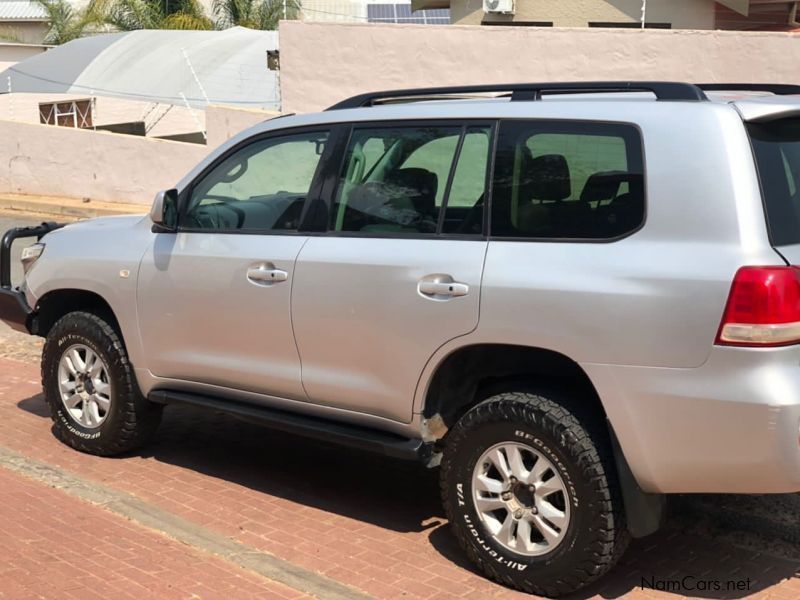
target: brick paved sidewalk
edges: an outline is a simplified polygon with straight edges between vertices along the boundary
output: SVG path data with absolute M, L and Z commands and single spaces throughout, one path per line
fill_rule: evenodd
M 440 507 L 435 473 L 411 465 L 338 448 L 332 450 L 311 441 L 283 436 L 221 415 L 170 407 L 155 441 L 141 453 L 121 458 L 107 459 L 78 454 L 54 440 L 38 381 L 38 366 L 0 360 L 0 445 L 90 481 L 132 494 L 145 502 L 240 543 L 361 590 L 377 598 L 525 598 L 486 580 L 472 570 L 449 532 Z M 639 589 L 643 577 L 661 581 L 689 576 L 705 580 L 751 580 L 745 592 L 695 591 L 693 596 L 712 599 L 749 597 L 782 600 L 800 600 L 800 560 L 786 560 L 736 546 L 726 541 L 697 535 L 703 524 L 673 520 L 661 534 L 636 542 L 612 574 L 579 598 L 680 598 L 678 593 Z
M 305 594 L 248 573 L 242 569 L 143 529 L 103 509 L 0 468 L 0 522 L 2 529 L 0 540 L 0 598 L 12 600 L 34 598 L 139 600 L 147 597 L 169 599 L 203 598 L 304 598 Z

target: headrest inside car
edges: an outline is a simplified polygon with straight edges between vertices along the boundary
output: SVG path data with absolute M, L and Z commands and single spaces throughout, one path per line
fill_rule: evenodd
M 616 197 L 623 182 L 627 182 L 632 175 L 622 171 L 607 171 L 592 174 L 588 179 L 581 194 L 581 200 L 584 202 L 594 202 L 612 199 Z
M 547 154 L 530 159 L 526 169 L 528 181 L 527 191 L 529 199 L 552 201 L 560 201 L 571 196 L 571 183 L 569 167 L 566 159 L 563 155 L 555 154 Z

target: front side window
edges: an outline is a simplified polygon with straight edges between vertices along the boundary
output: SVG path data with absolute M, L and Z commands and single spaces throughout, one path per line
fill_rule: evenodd
M 483 198 L 490 133 L 489 127 L 469 127 L 455 126 L 407 126 L 353 129 L 330 217 L 330 231 L 379 235 L 383 234 L 406 235 L 435 234 L 441 231 L 459 233 L 465 219 Z M 482 220 L 475 217 L 479 234 Z M 438 228 L 440 221 L 444 222 L 443 229 Z M 482 212 L 482 204 L 476 210 Z
M 318 132 L 274 137 L 257 141 L 235 152 L 225 159 L 193 187 L 181 225 L 186 228 L 225 231 L 297 231 L 302 210 L 327 140 L 328 133 Z
M 639 131 L 631 125 L 566 122 L 528 122 L 508 121 L 501 124 L 496 157 L 492 199 L 491 234 L 496 237 L 560 239 L 612 239 L 638 229 L 643 221 L 645 204 L 642 150 Z

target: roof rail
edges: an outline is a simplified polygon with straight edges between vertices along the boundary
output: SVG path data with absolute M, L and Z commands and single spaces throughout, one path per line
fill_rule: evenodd
M 696 84 L 702 91 L 746 91 L 769 92 L 775 95 L 791 95 L 800 94 L 800 85 L 782 84 L 741 83 L 708 83 L 704 84 Z
M 393 90 L 361 94 L 342 101 L 326 109 L 335 110 L 366 107 L 388 102 L 418 101 L 441 99 L 447 95 L 495 93 L 506 95 L 510 94 L 511 101 L 531 101 L 540 100 L 543 93 L 585 93 L 647 91 L 652 92 L 658 100 L 705 101 L 707 97 L 699 87 L 689 83 L 633 81 L 608 81 L 604 82 L 525 83 L 477 85 Z

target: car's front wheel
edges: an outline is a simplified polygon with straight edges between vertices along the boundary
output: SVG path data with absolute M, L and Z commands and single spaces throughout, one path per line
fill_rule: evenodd
M 602 434 L 590 433 L 570 411 L 549 396 L 526 393 L 507 393 L 495 396 L 479 404 L 462 417 L 448 436 L 442 464 L 441 479 L 444 506 L 455 535 L 473 562 L 490 578 L 525 592 L 554 597 L 570 593 L 592 582 L 609 570 L 623 550 L 628 538 L 610 452 Z
M 92 454 L 108 456 L 132 450 L 146 441 L 160 423 L 161 407 L 148 402 L 139 391 L 125 347 L 119 335 L 106 319 L 88 312 L 72 312 L 58 320 L 47 335 L 42 358 L 42 379 L 45 396 L 54 424 L 54 432 L 59 439 L 78 450 Z

